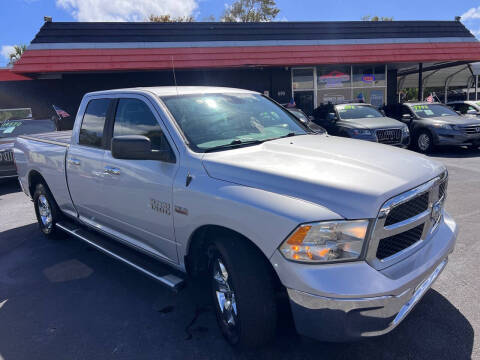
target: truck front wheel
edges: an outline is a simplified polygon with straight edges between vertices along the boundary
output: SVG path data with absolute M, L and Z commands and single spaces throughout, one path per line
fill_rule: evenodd
M 55 226 L 56 222 L 60 220 L 61 216 L 61 213 L 53 197 L 48 189 L 41 183 L 36 185 L 35 191 L 33 196 L 33 200 L 35 208 L 35 212 L 40 229 L 44 235 L 50 238 L 57 238 L 60 234 L 60 230 Z
M 239 239 L 215 241 L 209 249 L 210 264 L 209 269 L 212 296 L 217 319 L 221 332 L 230 344 L 238 348 L 252 348 L 261 346 L 269 342 L 275 334 L 277 318 L 274 286 L 267 264 L 251 246 Z

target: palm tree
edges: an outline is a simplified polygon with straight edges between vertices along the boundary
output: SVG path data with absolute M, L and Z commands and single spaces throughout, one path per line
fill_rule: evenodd
M 8 65 L 11 66 L 17 61 L 18 61 L 26 49 L 28 47 L 25 45 L 14 45 L 14 49 L 12 53 L 10 53 L 9 57 L 9 61 Z

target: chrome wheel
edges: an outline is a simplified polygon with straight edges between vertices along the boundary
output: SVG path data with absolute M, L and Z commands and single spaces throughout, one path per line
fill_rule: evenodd
M 429 135 L 425 133 L 423 133 L 419 135 L 417 142 L 418 142 L 418 146 L 421 151 L 427 151 L 430 147 L 431 140 Z
M 37 203 L 38 211 L 42 225 L 45 229 L 50 230 L 52 227 L 53 221 L 51 208 L 49 203 L 45 195 L 41 194 L 38 198 Z
M 235 296 L 227 270 L 225 266 L 220 258 L 216 258 L 213 268 L 213 281 L 216 301 L 219 309 L 220 309 L 221 319 L 226 327 L 233 331 L 237 323 L 237 306 Z

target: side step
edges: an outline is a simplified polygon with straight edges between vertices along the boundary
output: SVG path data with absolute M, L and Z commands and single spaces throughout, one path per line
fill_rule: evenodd
M 95 232 L 69 221 L 65 221 L 55 224 L 58 228 L 75 237 L 81 240 L 100 251 L 126 264 L 165 285 L 174 291 L 178 291 L 184 286 L 185 282 L 180 272 L 173 274 L 171 268 L 157 260 L 117 241 Z

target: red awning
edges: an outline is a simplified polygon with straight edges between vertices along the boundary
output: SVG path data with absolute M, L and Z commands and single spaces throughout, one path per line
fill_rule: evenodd
M 14 72 L 10 69 L 0 69 L 0 82 L 11 81 L 19 81 L 32 80 L 31 78 L 18 74 Z
M 422 43 L 335 45 L 271 46 L 202 47 L 111 49 L 71 49 L 27 50 L 15 65 L 13 71 L 20 73 L 95 71 L 129 70 L 153 70 L 170 69 L 174 60 L 175 69 L 217 68 L 256 66 L 299 66 L 325 64 L 343 64 L 409 62 L 476 61 L 480 61 L 480 42 L 434 43 Z

